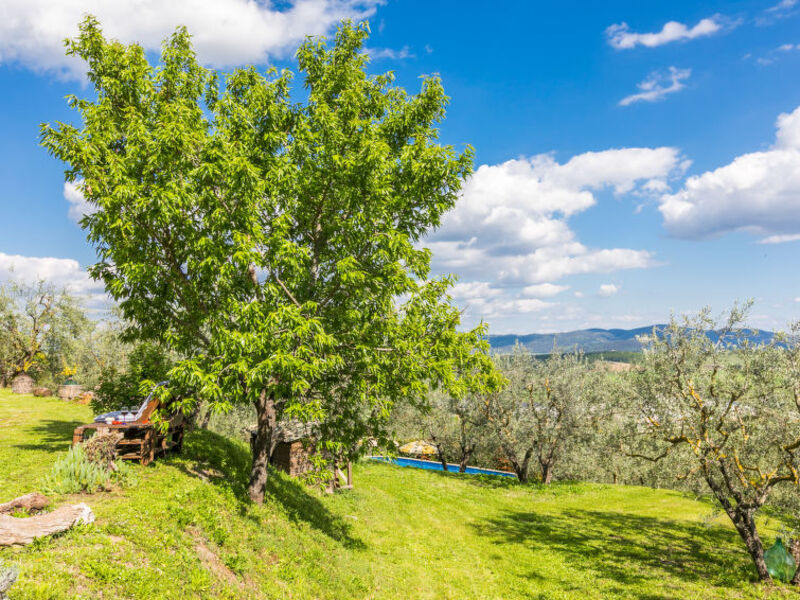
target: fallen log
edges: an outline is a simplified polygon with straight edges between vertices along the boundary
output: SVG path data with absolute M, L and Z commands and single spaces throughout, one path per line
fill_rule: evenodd
M 94 521 L 94 516 L 89 506 L 84 503 L 75 505 L 63 506 L 50 513 L 24 518 L 18 518 L 0 514 L 0 546 L 23 545 L 31 543 L 37 538 L 52 535 L 66 530 L 80 523 L 90 523 Z
M 48 499 L 43 495 L 37 492 L 24 495 L 5 503 L 0 504 L 0 514 L 10 514 L 16 510 L 24 510 L 30 513 L 39 511 L 46 507 L 49 503 Z

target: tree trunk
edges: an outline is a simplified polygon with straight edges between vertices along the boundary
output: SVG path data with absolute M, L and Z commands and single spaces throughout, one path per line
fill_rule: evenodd
M 746 546 L 755 566 L 760 581 L 769 581 L 771 578 L 768 572 L 764 557 L 764 548 L 756 527 L 755 518 L 752 511 L 741 511 L 735 509 L 735 518 L 731 516 L 735 526 Z
M 529 462 L 533 452 L 533 448 L 528 448 L 521 463 L 517 458 L 517 454 L 513 452 L 512 447 L 504 445 L 504 450 L 507 458 L 512 465 L 514 471 L 517 476 L 520 483 L 527 483 L 528 481 Z
M 741 508 L 741 497 L 733 493 L 734 498 L 739 501 L 735 505 L 731 502 L 730 497 L 718 482 L 714 480 L 708 469 L 705 469 L 705 479 L 715 497 L 731 520 L 744 543 L 756 569 L 759 580 L 763 582 L 771 580 L 764 558 L 764 548 L 757 530 L 754 508 Z M 730 483 L 727 490 L 731 491 Z
M 541 469 L 541 473 L 542 483 L 545 485 L 549 485 L 552 480 L 552 475 L 553 467 L 552 462 L 548 461 L 540 461 Z
M 447 457 L 442 444 L 438 443 L 434 440 L 438 453 L 439 459 L 442 465 L 444 472 L 448 472 L 448 468 Z
M 459 464 L 459 473 L 465 473 L 470 459 L 472 454 L 472 450 L 468 450 L 462 452 L 461 458 Z
M 438 456 L 444 472 L 448 472 L 447 458 L 443 443 L 440 442 L 434 434 L 432 428 L 429 427 L 429 436 L 437 450 Z
M 273 433 L 277 424 L 277 413 L 274 398 L 263 390 L 256 404 L 257 416 L 257 427 L 255 439 L 252 450 L 253 452 L 251 473 L 248 491 L 249 498 L 258 505 L 263 503 L 267 483 L 269 459 L 273 448 Z
M 523 468 L 519 465 L 514 465 L 514 469 L 520 483 L 524 484 L 528 482 L 528 469 Z

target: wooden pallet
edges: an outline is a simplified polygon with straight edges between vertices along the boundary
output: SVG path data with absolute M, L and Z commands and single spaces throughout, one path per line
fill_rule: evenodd
M 73 436 L 72 445 L 82 442 L 88 437 L 89 432 L 96 431 L 110 430 L 117 431 L 123 434 L 123 439 L 118 442 L 116 448 L 117 458 L 138 461 L 143 465 L 147 465 L 158 457 L 166 455 L 170 451 L 180 452 L 182 448 L 184 432 L 183 418 L 179 415 L 170 419 L 167 431 L 163 433 L 151 423 L 129 423 L 113 425 L 102 423 L 94 423 L 80 426 L 75 429 Z

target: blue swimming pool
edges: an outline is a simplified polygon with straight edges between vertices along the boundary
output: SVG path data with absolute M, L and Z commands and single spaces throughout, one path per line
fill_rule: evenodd
M 392 459 L 380 456 L 371 456 L 370 459 L 397 465 L 397 466 L 418 468 L 437 471 L 444 471 L 442 464 L 440 462 L 416 459 L 404 458 L 396 458 Z M 466 474 L 479 474 L 509 477 L 516 477 L 514 473 L 511 473 L 497 470 L 472 467 L 467 467 Z M 458 473 L 459 465 L 448 463 L 448 472 Z

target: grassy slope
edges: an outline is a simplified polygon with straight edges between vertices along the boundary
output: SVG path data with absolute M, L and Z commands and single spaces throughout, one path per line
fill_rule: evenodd
M 784 588 L 764 589 L 749 582 L 751 569 L 733 531 L 719 519 L 711 519 L 709 506 L 672 492 L 629 487 L 559 484 L 548 490 L 377 464 L 358 465 L 355 470 L 356 490 L 331 497 L 307 489 L 281 474 L 272 475 L 268 502 L 260 508 L 244 501 L 248 455 L 244 446 L 204 431 L 189 436 L 183 456 L 137 469 L 139 485 L 120 492 L 54 499 L 59 502 L 87 501 L 96 513 L 96 523 L 23 548 L 0 550 L 0 558 L 21 566 L 20 580 L 10 598 L 506 598 L 729 598 L 798 597 Z M 0 390 L 0 502 L 35 489 L 57 455 L 67 448 L 72 427 L 90 418 L 89 409 L 52 399 L 37 399 Z

